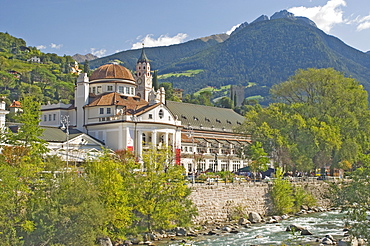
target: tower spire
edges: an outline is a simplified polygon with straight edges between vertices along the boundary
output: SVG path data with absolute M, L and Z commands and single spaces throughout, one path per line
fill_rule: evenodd
M 149 61 L 145 53 L 144 48 L 144 43 L 142 43 L 142 50 L 140 58 L 139 57 L 138 62 L 148 62 Z

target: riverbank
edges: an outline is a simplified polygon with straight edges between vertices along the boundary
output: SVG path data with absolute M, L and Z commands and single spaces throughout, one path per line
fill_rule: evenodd
M 285 244 L 292 245 L 322 245 L 349 245 L 348 231 L 344 227 L 344 214 L 337 210 L 331 209 L 327 210 L 323 208 L 315 207 L 305 211 L 303 210 L 293 216 L 274 216 L 261 218 L 261 222 L 257 223 L 248 222 L 245 220 L 234 221 L 227 223 L 191 228 L 193 229 L 177 228 L 164 234 L 148 234 L 147 241 L 135 242 L 141 244 L 163 246 L 172 246 L 189 245 L 204 246 L 208 245 L 217 246 L 223 246 L 227 245 L 231 246 L 250 245 L 281 245 Z M 351 245 L 365 245 L 361 240 Z M 295 228 L 295 232 L 287 230 L 290 228 Z
M 272 214 L 272 201 L 270 195 L 270 190 L 272 186 L 271 182 L 250 182 L 246 183 L 225 183 L 199 184 L 189 185 L 191 192 L 190 198 L 198 209 L 198 214 L 193 220 L 194 223 L 198 225 L 205 225 L 213 223 L 221 223 L 232 220 L 236 217 L 244 214 L 248 214 L 251 212 L 255 212 L 263 216 L 267 216 Z M 330 190 L 330 183 L 316 180 L 317 181 L 310 181 L 292 182 L 292 186 L 299 186 L 314 196 L 317 200 L 317 206 L 320 207 L 327 208 L 332 207 L 332 204 L 326 193 Z

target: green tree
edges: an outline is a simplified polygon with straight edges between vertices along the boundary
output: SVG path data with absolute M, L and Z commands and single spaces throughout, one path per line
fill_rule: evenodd
M 294 203 L 293 190 L 292 186 L 288 180 L 284 180 L 283 177 L 283 171 L 281 168 L 277 168 L 276 171 L 276 176 L 274 180 L 273 181 L 273 185 L 271 191 L 271 195 L 273 204 L 273 208 L 275 213 L 280 215 L 292 212 L 293 210 Z
M 29 223 L 26 218 L 26 205 L 32 191 L 29 188 L 32 182 L 35 171 L 32 166 L 29 165 L 20 158 L 15 158 L 20 154 L 24 154 L 24 147 L 9 147 L 5 146 L 2 154 L 0 157 L 0 175 L 1 179 L 0 192 L 0 236 L 1 244 L 6 246 L 19 245 L 23 245 L 21 238 L 21 232 Z
M 90 162 L 86 167 L 86 173 L 99 192 L 99 199 L 103 205 L 109 216 L 104 226 L 107 234 L 114 238 L 123 238 L 125 234 L 125 229 L 131 224 L 132 216 L 131 209 L 128 203 L 129 198 L 127 190 L 127 185 L 124 178 L 127 171 L 126 169 L 130 169 L 134 165 L 134 159 L 131 157 L 124 167 L 121 162 L 114 158 L 107 151 L 100 159 Z
M 96 245 L 95 242 L 98 237 L 104 235 L 103 227 L 106 223 L 107 213 L 99 198 L 99 192 L 96 186 L 92 185 L 88 177 L 79 176 L 76 172 L 62 172 L 64 163 L 54 157 L 46 161 L 52 164 L 45 163 L 46 166 L 45 171 L 39 173 L 38 181 L 32 195 L 27 203 L 28 212 L 27 221 L 27 226 L 23 230 L 22 236 L 27 245 L 74 245 L 78 244 L 87 245 Z
M 251 169 L 251 171 L 255 173 L 260 172 L 266 171 L 268 168 L 269 158 L 267 157 L 267 153 L 263 150 L 262 143 L 257 141 L 252 144 L 249 148 L 247 152 L 248 156 L 251 160 L 251 162 L 249 165 Z
M 370 157 L 367 153 L 366 155 L 361 155 L 361 161 L 363 164 L 360 168 L 356 169 L 350 176 L 351 180 L 350 182 L 343 182 L 339 185 L 333 186 L 333 194 L 335 194 L 334 198 L 339 206 L 340 205 L 347 214 L 347 224 L 350 228 L 349 233 L 354 236 L 358 238 L 364 238 L 370 241 L 370 222 L 368 218 L 368 214 L 370 210 L 370 184 L 368 181 L 370 174 Z
M 225 108 L 232 108 L 233 106 L 233 101 L 228 97 L 223 97 L 217 101 L 215 105 L 215 106 Z
M 24 147 L 29 149 L 30 156 L 36 156 L 41 157 L 41 154 L 45 154 L 47 150 L 46 146 L 46 142 L 40 138 L 44 130 L 39 127 L 39 123 L 41 120 L 40 102 L 35 98 L 31 96 L 26 96 L 21 101 L 22 109 L 23 111 L 15 116 L 16 120 L 20 125 L 17 133 L 15 133 L 10 136 L 10 140 L 11 144 Z
M 156 70 L 154 70 L 153 74 L 153 78 L 152 83 L 153 81 L 153 87 L 156 92 L 159 88 L 158 83 L 158 71 Z
M 195 214 L 195 209 L 191 201 L 188 197 L 190 194 L 190 189 L 185 185 L 184 171 L 183 167 L 172 164 L 172 154 L 166 149 L 158 150 L 152 149 L 143 153 L 143 157 L 142 171 L 136 170 L 137 171 L 128 170 L 125 172 L 126 188 L 129 192 L 132 199 L 130 201 L 135 217 L 133 226 L 139 232 L 163 229 L 169 229 L 178 226 L 185 226 L 190 224 L 192 216 Z
M 246 114 L 246 120 L 242 128 L 244 132 L 251 132 L 253 140 L 262 142 L 264 147 L 277 162 L 286 169 L 307 171 L 314 168 L 330 166 L 334 167 L 343 160 L 356 162 L 359 154 L 369 149 L 369 143 L 368 138 L 370 127 L 367 93 L 359 83 L 351 78 L 346 78 L 340 73 L 332 69 L 309 69 L 299 71 L 287 81 L 272 88 L 271 92 L 276 99 L 282 102 L 270 104 L 268 108 L 253 107 Z
M 6 90 L 9 88 L 14 88 L 16 84 L 15 83 L 16 79 L 13 75 L 3 71 L 0 71 L 0 86 L 4 87 L 5 91 Z
M 87 60 L 85 60 L 84 65 L 83 72 L 88 74 L 89 77 L 90 75 L 90 70 L 89 61 Z
M 174 96 L 174 92 L 172 83 L 166 82 L 162 82 L 164 83 L 161 83 L 159 87 L 163 87 L 165 90 L 165 94 L 166 100 L 173 100 Z

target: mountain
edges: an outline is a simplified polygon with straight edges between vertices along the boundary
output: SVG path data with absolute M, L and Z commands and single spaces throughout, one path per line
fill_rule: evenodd
M 219 34 L 193 40 L 183 43 L 174 45 L 158 47 L 149 47 L 145 48 L 145 52 L 147 56 L 150 60 L 152 69 L 160 70 L 167 66 L 187 57 L 189 57 L 195 54 L 216 44 L 221 43 L 228 39 L 229 35 L 225 34 Z M 134 50 L 130 50 L 124 51 L 108 56 L 93 60 L 89 62 L 90 67 L 93 69 L 110 62 L 118 60 L 122 63 L 122 65 L 130 69 L 134 69 L 136 65 L 137 60 L 141 53 L 141 49 Z
M 86 60 L 88 61 L 93 60 L 98 58 L 98 57 L 90 53 L 89 53 L 85 55 L 76 54 L 71 57 L 79 63 L 82 63 L 86 61 Z
M 251 23 L 243 23 L 229 36 L 225 34 L 189 41 L 185 43 L 163 47 L 145 48 L 146 55 L 151 60 L 152 68 L 158 70 L 158 74 L 163 75 L 158 82 L 171 82 L 175 88 L 185 89 L 184 93 L 191 93 L 208 86 L 218 87 L 231 84 L 249 86 L 246 90 L 246 96 L 268 95 L 269 89 L 273 84 L 280 83 L 286 80 L 299 69 L 332 67 L 348 76 L 352 76 L 361 82 L 368 91 L 370 91 L 370 56 L 345 44 L 338 38 L 328 35 L 316 27 L 315 23 L 308 18 L 295 16 L 284 9 L 270 17 L 263 15 Z M 116 59 L 122 61 L 124 66 L 134 69 L 141 50 L 129 50 L 106 57 L 90 61 L 90 65 L 94 68 Z M 190 71 L 198 71 L 194 74 Z
M 332 67 L 348 76 L 358 79 L 369 91 L 370 87 L 370 56 L 347 45 L 337 38 L 326 34 L 315 26 L 312 21 L 305 18 L 299 18 L 291 16 L 282 18 L 275 17 L 270 19 L 263 17 L 231 34 L 229 38 L 223 42 L 201 51 L 193 56 L 181 60 L 159 71 L 159 73 L 178 73 L 188 70 L 200 69 L 204 71 L 192 77 L 170 77 L 165 80 L 173 83 L 175 87 L 184 89 L 188 93 L 207 86 L 218 87 L 229 84 L 239 84 L 247 86 L 251 82 L 257 86 L 254 90 L 258 93 L 267 93 L 269 88 L 274 84 L 284 81 L 298 69 Z

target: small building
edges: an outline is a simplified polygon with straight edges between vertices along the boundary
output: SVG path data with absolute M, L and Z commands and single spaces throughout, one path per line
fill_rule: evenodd
M 9 111 L 6 110 L 6 103 L 2 100 L 0 103 L 0 131 L 4 129 L 6 120 L 6 115 L 9 114 Z
M 174 96 L 175 96 L 181 100 L 183 99 L 183 92 L 184 90 L 183 89 L 175 88 L 173 90 Z

